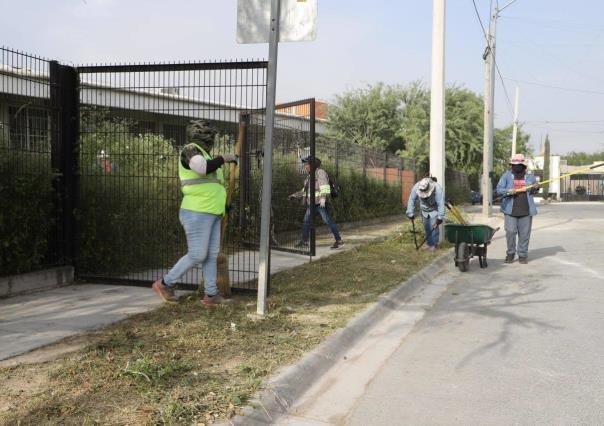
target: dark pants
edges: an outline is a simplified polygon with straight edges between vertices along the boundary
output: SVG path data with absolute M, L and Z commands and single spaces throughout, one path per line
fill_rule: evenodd
M 316 210 L 321 216 L 324 222 L 329 228 L 333 235 L 336 241 L 341 241 L 341 237 L 336 226 L 335 222 L 331 216 L 330 208 L 328 204 L 323 208 L 317 205 Z M 310 207 L 308 207 L 304 216 L 303 229 L 302 237 L 303 241 L 308 241 L 310 232 L 311 212 Z

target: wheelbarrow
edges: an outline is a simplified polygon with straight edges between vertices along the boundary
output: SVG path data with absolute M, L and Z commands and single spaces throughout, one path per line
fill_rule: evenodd
M 487 256 L 487 247 L 490 243 L 493 236 L 500 228 L 493 228 L 487 225 L 475 224 L 445 224 L 445 230 L 446 238 L 450 243 L 455 244 L 455 265 L 460 271 L 464 272 L 468 270 L 470 259 L 478 255 L 480 267 L 484 268 L 488 267 Z

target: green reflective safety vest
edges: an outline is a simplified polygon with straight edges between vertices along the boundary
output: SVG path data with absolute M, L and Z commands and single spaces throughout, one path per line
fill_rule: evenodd
M 179 159 L 179 176 L 183 198 L 180 208 L 196 212 L 220 215 L 225 214 L 226 194 L 222 167 L 209 174 L 203 176 L 190 169 L 186 169 Z M 213 158 L 202 148 L 196 144 L 187 144 L 192 145 L 198 148 L 207 161 Z

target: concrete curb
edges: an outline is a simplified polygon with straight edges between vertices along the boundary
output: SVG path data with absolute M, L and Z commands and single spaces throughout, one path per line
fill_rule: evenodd
M 269 381 L 265 390 L 260 393 L 257 399 L 250 402 L 253 406 L 244 408 L 242 415 L 236 416 L 222 425 L 265 425 L 270 424 L 280 417 L 286 414 L 295 401 L 299 398 L 330 368 L 364 335 L 369 332 L 374 325 L 423 286 L 427 284 L 438 275 L 443 267 L 452 260 L 453 249 L 450 249 L 390 292 L 380 297 L 377 303 L 351 321 L 347 326 L 330 337 L 317 348 L 304 356 L 298 363 L 285 368 Z
M 16 275 L 9 276 L 0 278 L 0 298 L 30 293 L 38 291 L 61 287 L 67 285 L 72 284 L 74 280 L 74 268 L 71 266 L 63 266 L 39 271 Z

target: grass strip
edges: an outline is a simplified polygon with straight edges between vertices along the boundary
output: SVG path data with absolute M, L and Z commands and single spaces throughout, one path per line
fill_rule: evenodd
M 234 304 L 209 310 L 201 307 L 198 298 L 192 297 L 175 306 L 166 306 L 154 311 L 134 316 L 90 337 L 90 343 L 85 349 L 55 361 L 0 369 L 0 424 L 40 425 L 127 424 L 206 424 L 233 416 L 261 387 L 264 381 L 280 367 L 292 363 L 377 300 L 378 296 L 390 290 L 428 264 L 439 254 L 415 249 L 407 228 L 402 228 L 384 241 L 371 243 L 277 274 L 272 281 L 272 293 L 268 298 L 269 317 L 257 323 L 246 316 L 255 311 L 255 297 L 237 297 Z

